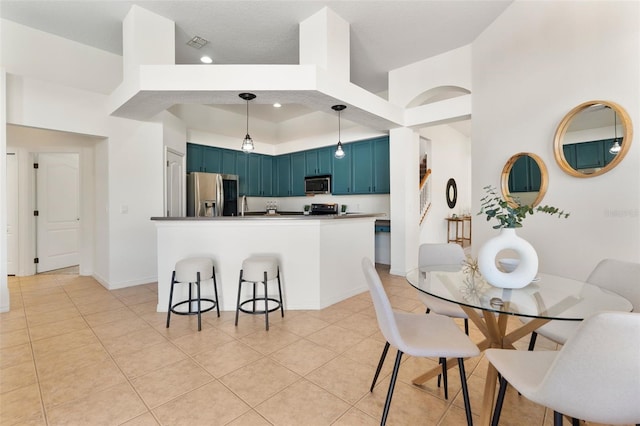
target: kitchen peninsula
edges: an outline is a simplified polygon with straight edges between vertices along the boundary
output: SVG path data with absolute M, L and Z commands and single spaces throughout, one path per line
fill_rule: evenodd
M 213 258 L 215 264 L 220 306 L 221 310 L 234 311 L 236 302 L 239 274 L 243 260 L 252 255 L 266 254 L 278 256 L 280 263 L 285 310 L 315 310 L 324 308 L 366 290 L 367 286 L 360 268 L 362 257 L 375 258 L 374 223 L 379 214 L 350 214 L 319 216 L 291 215 L 253 215 L 241 217 L 153 217 L 157 232 L 158 303 L 156 311 L 167 312 L 171 275 L 177 261 L 184 258 L 205 256 Z M 203 297 L 212 295 L 214 286 L 204 284 L 202 288 Z M 175 297 L 186 298 L 186 286 L 180 286 L 181 295 L 177 287 Z

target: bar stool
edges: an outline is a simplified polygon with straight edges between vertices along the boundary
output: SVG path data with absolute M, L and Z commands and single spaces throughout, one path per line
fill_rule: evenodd
M 202 258 L 189 258 L 178 261 L 172 274 L 169 302 L 169 306 L 167 314 L 166 328 L 169 328 L 171 313 L 182 315 L 198 315 L 198 331 L 201 331 L 201 314 L 210 311 L 215 307 L 217 311 L 217 316 L 220 317 L 215 269 L 212 259 L 200 257 Z M 189 287 L 188 299 L 174 304 L 172 304 L 173 299 L 174 285 L 180 283 L 187 283 Z M 201 298 L 201 289 L 200 287 L 201 281 L 213 279 L 215 299 L 205 298 Z M 176 309 L 183 304 L 188 304 L 188 311 Z M 212 303 L 210 307 L 202 309 L 202 302 Z M 197 293 L 195 299 L 192 294 L 192 285 L 195 285 Z M 197 311 L 193 310 L 193 303 L 197 303 Z
M 269 313 L 281 309 L 281 316 L 284 317 L 284 310 L 282 300 L 281 284 L 279 270 L 279 266 L 277 258 L 270 256 L 252 256 L 243 261 L 239 279 L 235 324 L 237 326 L 240 311 L 249 314 L 265 314 L 266 330 L 269 330 Z M 241 302 L 241 293 L 243 283 L 249 283 L 253 284 L 253 290 L 252 297 Z M 278 286 L 278 298 L 268 296 L 267 282 L 277 278 Z M 256 296 L 256 285 L 260 283 L 264 285 L 264 296 Z M 264 310 L 256 310 L 256 304 L 261 302 L 264 303 Z M 247 309 L 242 306 L 249 303 L 253 304 L 251 309 Z M 269 309 L 269 302 L 272 302 L 273 307 Z

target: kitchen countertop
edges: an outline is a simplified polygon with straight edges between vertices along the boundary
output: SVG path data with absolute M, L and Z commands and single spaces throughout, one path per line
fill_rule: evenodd
M 344 215 L 303 215 L 302 213 L 294 212 L 284 212 L 277 214 L 269 214 L 249 212 L 244 216 L 229 216 L 207 217 L 151 217 L 151 220 L 162 221 L 205 221 L 248 220 L 262 220 L 266 219 L 271 220 L 326 220 L 359 218 L 380 217 L 385 215 L 382 213 L 375 213 L 371 214 L 363 213 L 348 213 Z

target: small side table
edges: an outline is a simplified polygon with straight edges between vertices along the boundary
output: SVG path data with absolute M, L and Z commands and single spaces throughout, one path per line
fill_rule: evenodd
M 451 242 L 459 244 L 463 247 L 466 245 L 471 245 L 471 216 L 464 216 L 460 217 L 448 217 L 444 219 L 447 221 L 447 242 L 450 243 Z M 468 235 L 465 231 L 465 222 L 468 222 Z M 454 231 L 452 235 L 452 227 Z

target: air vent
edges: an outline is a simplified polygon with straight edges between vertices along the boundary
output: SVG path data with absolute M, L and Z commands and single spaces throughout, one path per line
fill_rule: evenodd
M 195 36 L 187 42 L 187 46 L 188 45 L 197 49 L 199 49 L 206 45 L 209 41 L 199 36 Z

